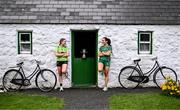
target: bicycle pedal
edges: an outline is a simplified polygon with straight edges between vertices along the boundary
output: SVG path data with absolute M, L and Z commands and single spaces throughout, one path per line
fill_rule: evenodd
M 24 85 L 28 85 L 26 86 L 31 85 L 30 80 L 26 79 L 24 81 Z

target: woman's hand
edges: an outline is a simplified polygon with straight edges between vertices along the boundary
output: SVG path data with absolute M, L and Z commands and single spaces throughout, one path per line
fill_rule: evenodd
M 101 52 L 102 56 L 110 56 L 111 55 L 111 51 L 106 51 L 108 52 Z
M 61 57 L 65 54 L 60 52 L 59 52 L 55 52 L 55 56 L 57 57 Z
M 99 52 L 99 57 L 103 56 L 105 55 L 101 52 Z
M 67 53 L 66 51 L 64 54 L 63 52 L 63 57 L 68 57 L 69 55 L 68 51 Z

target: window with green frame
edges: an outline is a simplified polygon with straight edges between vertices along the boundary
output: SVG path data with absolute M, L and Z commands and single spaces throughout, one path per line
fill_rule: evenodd
M 32 54 L 32 32 L 30 31 L 18 31 L 18 54 Z
M 152 31 L 139 31 L 138 34 L 138 54 L 152 54 Z

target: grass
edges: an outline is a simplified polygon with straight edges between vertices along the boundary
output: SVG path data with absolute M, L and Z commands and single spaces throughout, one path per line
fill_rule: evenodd
M 179 110 L 180 108 L 180 98 L 172 97 L 174 96 L 169 96 L 159 93 L 153 93 L 150 92 L 146 93 L 125 93 L 117 95 L 114 95 L 109 98 L 109 110 L 142 110 L 170 110 L 168 109 L 175 110 Z
M 56 97 L 46 96 L 34 95 L 19 93 L 0 93 L 0 110 L 26 110 L 24 109 L 33 110 L 58 110 L 62 108 L 63 106 L 63 101 L 62 99 L 54 98 Z

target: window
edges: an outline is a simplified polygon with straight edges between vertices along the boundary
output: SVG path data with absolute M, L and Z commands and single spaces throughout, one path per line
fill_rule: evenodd
M 24 31 L 22 32 L 18 32 L 18 54 L 24 54 L 22 53 L 32 54 L 32 32 L 26 31 L 27 32 Z
M 146 31 L 142 31 L 138 32 L 138 54 L 152 54 L 152 32 Z

